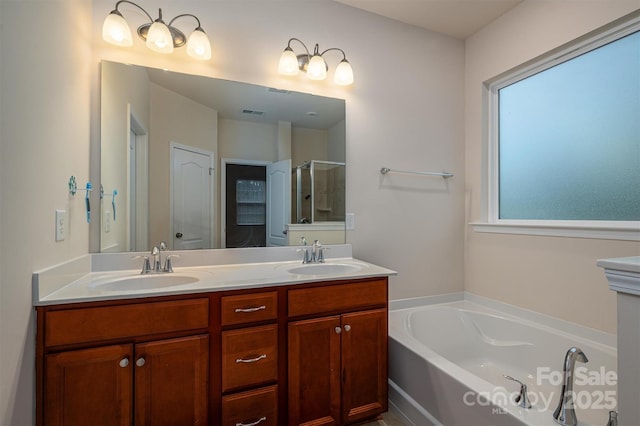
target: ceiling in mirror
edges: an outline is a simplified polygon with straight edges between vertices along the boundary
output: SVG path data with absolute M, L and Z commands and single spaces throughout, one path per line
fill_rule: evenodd
M 345 109 L 344 100 L 248 84 L 103 61 L 101 80 L 101 184 L 104 190 L 100 214 L 100 252 L 145 251 L 165 240 L 172 250 L 298 244 L 302 236 L 311 241 L 318 239 L 324 243 L 344 243 Z M 119 196 L 113 199 L 114 189 Z

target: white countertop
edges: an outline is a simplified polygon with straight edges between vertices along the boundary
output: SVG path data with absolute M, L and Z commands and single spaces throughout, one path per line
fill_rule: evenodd
M 640 273 L 640 256 L 634 256 L 632 257 L 615 258 L 605 259 L 601 259 L 597 261 L 597 266 L 607 269 L 629 272 L 633 272 Z
M 94 301 L 113 300 L 240 289 L 269 287 L 302 283 L 396 275 L 395 271 L 350 257 L 351 247 L 335 246 L 335 255 L 340 256 L 347 254 L 347 257 L 328 257 L 324 265 L 347 265 L 338 273 L 323 273 L 319 274 L 297 273 L 296 269 L 303 266 L 300 260 L 279 260 L 284 257 L 297 258 L 295 248 L 265 248 L 244 252 L 236 250 L 209 254 L 180 252 L 182 263 L 189 266 L 180 266 L 179 262 L 174 263 L 174 273 L 157 273 L 140 276 L 140 268 L 132 269 L 119 268 L 118 265 L 131 265 L 132 253 L 118 254 L 119 258 L 101 258 L 99 254 L 85 256 L 33 274 L 33 304 L 37 306 Z M 152 288 L 118 289 L 111 285 L 130 278 L 148 277 L 152 280 L 161 277 L 168 284 Z M 173 286 L 170 282 L 182 279 L 196 281 Z M 277 259 L 276 261 L 254 262 L 263 253 L 266 260 Z M 231 255 L 234 263 L 218 263 L 222 258 L 228 262 Z M 104 268 L 107 263 L 111 268 Z

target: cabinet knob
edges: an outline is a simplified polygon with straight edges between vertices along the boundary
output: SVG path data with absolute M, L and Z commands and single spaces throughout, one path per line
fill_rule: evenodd
M 176 238 L 181 239 L 183 236 L 183 234 L 179 232 L 178 231 L 175 235 Z
M 236 426 L 255 426 L 261 423 L 262 422 L 267 420 L 268 419 L 264 416 L 262 417 L 256 421 L 251 423 L 245 423 L 239 422 L 234 425 Z
M 339 327 L 335 327 L 335 330 L 336 334 L 340 334 L 342 331 L 343 330 Z
M 344 331 L 347 332 L 349 332 L 351 330 L 351 326 L 347 324 L 344 327 Z
M 144 366 L 146 362 L 144 358 L 145 357 L 141 357 L 137 359 L 136 364 L 139 368 L 140 367 Z
M 119 363 L 120 367 L 124 368 L 128 366 L 129 365 L 129 361 L 128 357 L 124 357 L 126 358 L 121 359 Z

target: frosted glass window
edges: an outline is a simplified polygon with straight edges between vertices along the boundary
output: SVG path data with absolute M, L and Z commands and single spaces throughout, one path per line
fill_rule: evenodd
M 498 165 L 499 219 L 615 221 L 640 221 L 640 31 L 638 31 L 502 88 L 498 92 L 499 140 Z

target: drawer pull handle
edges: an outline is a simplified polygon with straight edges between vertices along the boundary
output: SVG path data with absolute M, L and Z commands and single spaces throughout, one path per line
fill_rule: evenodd
M 235 426 L 255 426 L 262 422 L 267 420 L 268 419 L 264 416 L 252 423 L 244 423 L 240 422 L 235 424 Z
M 236 359 L 236 363 L 251 363 L 256 362 L 260 360 L 268 358 L 266 354 L 263 354 L 255 358 L 248 359 L 244 359 L 240 358 Z
M 260 306 L 251 308 L 237 308 L 235 309 L 235 313 L 250 313 L 255 312 L 261 310 L 265 310 L 266 308 L 265 304 Z

